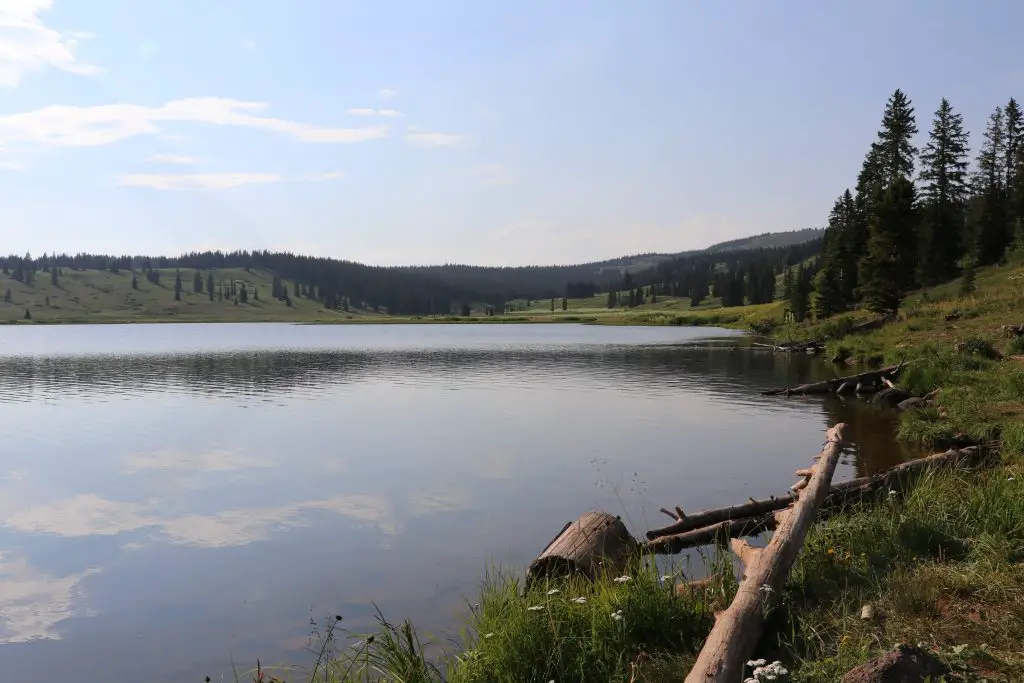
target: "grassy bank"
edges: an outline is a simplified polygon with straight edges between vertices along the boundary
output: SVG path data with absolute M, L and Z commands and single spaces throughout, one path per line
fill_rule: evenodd
M 929 473 L 907 494 L 855 507 L 814 526 L 755 657 L 783 663 L 790 681 L 838 681 L 845 672 L 901 643 L 923 646 L 951 667 L 950 681 L 1024 681 L 1024 362 L 1011 356 L 1024 353 L 1024 342 L 1002 337 L 999 328 L 1024 316 L 1024 267 L 1012 266 L 979 272 L 975 294 L 959 298 L 956 283 L 912 294 L 898 322 L 862 335 L 847 334 L 856 317 L 778 329 L 779 337 L 827 336 L 830 351 L 848 353 L 853 363 L 913 361 L 900 381 L 916 393 L 940 389 L 936 406 L 904 414 L 899 437 L 938 449 L 955 442 L 980 441 L 993 451 L 993 467 L 979 471 L 946 471 Z M 331 681 L 523 681 L 678 681 L 685 675 L 712 623 L 712 614 L 730 601 L 737 585 L 729 557 L 712 551 L 705 566 L 694 571 L 713 577 L 705 588 L 677 590 L 686 577 L 683 571 L 670 571 L 667 581 L 652 564 L 628 569 L 629 580 L 563 581 L 524 589 L 515 576 L 488 576 L 460 639 L 431 640 L 407 624 L 392 625 L 381 619 L 381 631 L 350 644 L 336 632 L 326 666 Z M 746 324 L 759 320 L 781 320 L 770 306 L 688 313 L 719 324 Z M 448 652 L 439 658 L 429 642 L 442 643 Z M 874 617 L 861 619 L 861 607 L 872 604 Z M 307 675 L 290 671 L 288 681 Z M 740 316 L 723 322 L 720 315 Z

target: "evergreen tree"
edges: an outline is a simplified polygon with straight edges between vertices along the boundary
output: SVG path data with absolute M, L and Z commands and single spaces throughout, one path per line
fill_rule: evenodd
M 875 200 L 867 252 L 861 264 L 861 294 L 869 310 L 880 314 L 895 315 L 905 293 L 913 286 L 916 252 L 914 248 L 916 217 L 914 184 L 908 178 L 898 178 Z
M 555 311 L 555 301 L 553 297 L 550 302 L 550 309 L 552 313 Z
M 612 289 L 609 289 L 606 305 L 607 308 L 612 309 L 617 307 L 617 292 Z
M 59 284 L 57 268 L 53 267 L 50 271 L 51 277 L 51 285 L 56 287 L 60 285 Z
M 962 251 L 962 236 L 965 218 L 965 207 L 968 195 L 968 133 L 964 130 L 962 116 L 954 111 L 947 99 L 943 98 L 935 114 L 928 142 L 921 155 L 921 215 L 919 275 L 923 283 L 934 284 L 947 280 L 956 273 L 958 260 Z
M 792 295 L 793 279 L 792 268 L 785 267 L 783 273 L 783 300 L 788 301 Z
M 198 270 L 194 272 L 193 283 L 193 293 L 198 294 L 203 293 L 203 279 L 200 272 Z
M 181 301 L 182 282 L 180 270 L 176 274 L 176 278 L 174 288 L 174 299 L 177 301 Z
M 8 287 L 6 290 L 4 298 L 4 302 L 8 304 L 12 303 L 12 293 L 10 288 Z
M 282 284 L 281 299 L 286 301 L 290 306 L 290 300 L 288 287 Z
M 24 317 L 25 320 L 31 320 L 32 316 L 30 311 L 27 307 L 25 310 Z
M 224 296 L 224 291 L 223 284 L 221 284 L 218 288 L 218 300 L 219 302 L 223 302 Z
M 138 290 L 138 283 L 137 276 L 134 272 L 132 275 L 131 286 L 132 290 Z
M 238 298 L 240 302 L 244 304 L 248 302 L 248 286 L 243 284 L 244 285 L 240 288 Z
M 802 322 L 807 318 L 810 312 L 810 303 L 812 287 L 812 277 L 810 269 L 805 266 L 801 265 L 798 269 L 793 286 L 791 297 L 789 301 L 789 310 L 796 322 Z
M 973 258 L 968 258 L 960 282 L 958 296 L 963 299 L 975 292 L 975 267 Z
M 562 298 L 561 305 L 563 311 L 567 311 L 567 298 L 563 296 Z
M 213 300 L 215 285 L 213 276 L 212 271 L 209 271 L 206 280 L 206 289 L 210 296 L 210 299 Z
M 1024 248 L 1024 138 L 1024 123 L 1021 109 L 1015 99 L 1011 98 L 1005 110 L 1006 126 L 1006 150 L 1005 155 L 1008 220 L 1008 238 L 1012 247 L 1016 243 L 1019 248 Z
M 984 140 L 978 154 L 974 185 L 975 196 L 971 216 L 975 255 L 978 265 L 986 265 L 997 262 L 1003 255 L 1009 242 L 1009 234 L 1006 211 L 1005 165 L 1005 134 L 1003 110 L 998 106 L 990 117 L 984 135 Z
M 259 297 L 258 290 L 255 286 L 253 289 L 253 297 L 255 301 L 259 301 Z
M 891 184 L 901 178 L 909 178 L 913 176 L 915 155 L 917 151 L 911 141 L 918 131 L 911 101 L 901 90 L 896 89 L 890 97 L 883 114 L 882 127 L 878 133 L 876 145 L 882 177 L 886 185 Z
M 1016 100 L 1011 97 L 1004 110 L 1005 127 L 1004 140 L 1004 157 L 1005 187 L 1012 188 L 1016 179 L 1018 159 L 1022 145 L 1022 135 L 1024 135 L 1024 114 Z

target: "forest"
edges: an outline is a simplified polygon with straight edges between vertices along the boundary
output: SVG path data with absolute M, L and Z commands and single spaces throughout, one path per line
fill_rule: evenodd
M 913 142 L 918 130 L 914 107 L 907 95 L 897 88 L 888 99 L 876 140 L 870 144 L 852 191 L 847 187 L 836 199 L 828 219 L 822 254 L 815 271 L 812 303 L 815 316 L 822 319 L 860 305 L 880 315 L 895 315 L 907 291 L 961 277 L 961 294 L 973 291 L 975 268 L 1002 262 L 1013 248 L 1024 246 L 1024 147 L 1021 143 L 1024 116 L 1015 98 L 996 108 L 989 116 L 972 167 L 969 134 L 961 116 L 947 99 L 942 99 L 933 116 L 927 140 L 919 151 Z

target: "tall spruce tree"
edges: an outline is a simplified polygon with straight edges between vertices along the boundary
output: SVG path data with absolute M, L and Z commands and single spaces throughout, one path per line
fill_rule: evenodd
M 916 222 L 915 187 L 908 178 L 898 178 L 873 200 L 874 212 L 871 218 L 870 233 L 866 254 L 861 264 L 861 295 L 868 309 L 879 314 L 895 315 L 906 292 L 913 286 L 916 251 L 914 247 Z
M 909 178 L 913 176 L 914 168 L 914 158 L 917 152 L 911 141 L 918 131 L 915 119 L 914 110 L 910 99 L 898 88 L 890 97 L 883 114 L 882 126 L 878 133 L 876 146 L 882 179 L 887 186 L 901 178 Z
M 971 213 L 971 224 L 974 246 L 974 255 L 978 265 L 986 265 L 997 262 L 1003 255 L 1010 238 L 1007 223 L 1005 176 L 1005 133 L 1003 108 L 997 107 L 990 116 L 984 134 L 984 140 L 978 154 L 974 183 L 974 197 Z
M 174 299 L 177 301 L 181 301 L 182 282 L 180 270 L 176 274 L 174 289 Z
M 947 99 L 943 98 L 935 114 L 928 141 L 921 154 L 921 214 L 919 276 L 924 284 L 934 284 L 945 281 L 955 276 L 962 251 L 962 235 L 964 230 L 965 208 L 968 197 L 968 133 L 964 130 L 962 115 L 955 112 Z
M 1006 180 L 1008 239 L 1011 247 L 1024 248 L 1024 138 L 1024 114 L 1015 99 L 1011 98 L 1005 109 L 1006 140 L 1005 161 Z

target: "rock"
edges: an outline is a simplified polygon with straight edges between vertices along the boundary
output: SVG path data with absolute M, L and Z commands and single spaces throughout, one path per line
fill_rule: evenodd
M 875 610 L 872 604 L 868 603 L 863 605 L 861 609 L 860 618 L 867 621 L 874 619 L 875 614 Z
M 872 403 L 877 406 L 891 408 L 896 406 L 900 403 L 912 397 L 910 393 L 900 389 L 886 388 L 876 393 L 872 398 Z
M 922 397 L 913 396 L 898 403 L 897 406 L 900 410 L 906 411 L 925 407 L 928 402 Z
M 949 669 L 940 661 L 930 654 L 918 648 L 901 644 L 891 651 L 848 672 L 842 679 L 842 683 L 922 683 L 930 677 L 931 680 L 949 673 Z

